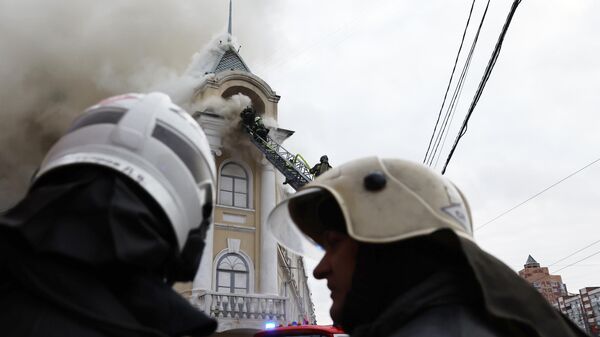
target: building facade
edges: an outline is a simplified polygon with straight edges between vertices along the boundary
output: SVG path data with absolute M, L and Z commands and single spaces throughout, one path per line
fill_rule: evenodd
M 523 269 L 518 272 L 520 276 L 524 279 L 540 292 L 545 297 L 547 301 L 553 305 L 557 303 L 559 297 L 568 295 L 566 286 L 562 281 L 562 277 L 559 275 L 551 275 L 547 267 L 540 267 L 540 264 L 530 255 L 529 255 Z
M 558 309 L 583 330 L 588 331 L 587 327 L 582 303 L 581 299 L 579 295 L 572 295 L 570 296 L 559 297 L 558 301 L 553 305 Z
M 546 299 L 551 304 L 565 315 L 578 326 L 592 336 L 600 336 L 600 287 L 587 287 L 579 290 L 578 294 L 569 293 L 560 275 L 551 275 L 546 267 L 541 267 L 539 263 L 529 254 L 523 270 L 519 270 L 519 275 L 537 289 Z
M 570 295 L 558 298 L 558 302 L 556 306 L 560 311 L 566 315 L 583 330 L 592 336 L 600 336 L 600 287 L 587 287 L 579 290 L 579 294 L 570 294 Z
M 277 202 L 286 197 L 282 177 L 253 145 L 244 139 L 246 135 L 236 128 L 237 121 L 217 110 L 208 109 L 201 111 L 191 111 L 206 133 L 217 165 L 216 205 L 213 218 L 214 224 L 207 234 L 206 245 L 199 270 L 192 284 L 178 284 L 176 288 L 196 306 L 219 321 L 217 335 L 230 336 L 250 336 L 270 322 L 287 325 L 293 322 L 312 322 L 316 320 L 307 282 L 308 276 L 302 258 L 293 254 L 277 244 L 266 228 L 266 218 Z M 253 74 L 238 53 L 230 38 L 219 42 L 200 63 L 207 67 L 206 76 L 195 89 L 192 106 L 201 106 L 200 102 L 216 97 L 226 99 L 238 94 L 248 97 L 259 115 L 266 119 L 277 120 L 277 105 L 280 98 L 265 81 Z M 292 135 L 292 131 L 272 127 L 269 135 L 280 142 Z M 237 139 L 233 146 L 228 144 L 228 137 Z

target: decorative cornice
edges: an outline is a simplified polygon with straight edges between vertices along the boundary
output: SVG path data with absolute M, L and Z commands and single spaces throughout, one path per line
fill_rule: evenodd
M 271 137 L 277 142 L 281 144 L 295 133 L 295 131 L 281 128 L 273 128 L 275 129 L 271 129 Z
M 263 80 L 259 77 L 251 73 L 241 71 L 237 70 L 230 70 L 228 71 L 224 71 L 215 75 L 214 79 L 209 80 L 206 84 L 212 84 L 213 81 L 217 82 L 217 87 L 220 86 L 229 81 L 238 80 L 246 81 L 252 84 L 260 89 L 270 102 L 276 103 L 280 100 L 280 96 L 276 94 L 268 84 Z
M 244 232 L 254 233 L 257 229 L 254 227 L 238 225 L 215 223 L 215 228 L 218 229 L 231 231 Z

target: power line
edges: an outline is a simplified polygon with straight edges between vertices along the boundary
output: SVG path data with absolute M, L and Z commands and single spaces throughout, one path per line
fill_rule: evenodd
M 574 262 L 554 271 L 554 273 L 557 273 L 563 270 L 578 264 L 586 260 L 599 254 L 600 254 L 600 250 L 599 250 L 579 260 Z M 528 280 L 529 283 L 532 283 L 540 281 L 551 276 L 555 276 L 557 275 L 548 274 L 533 280 Z
M 467 130 L 468 122 L 482 94 L 486 84 L 490 76 L 497 60 L 505 37 L 515 12 L 521 0 L 514 0 L 503 28 L 487 66 L 478 88 L 472 102 L 464 121 L 448 156 L 442 172 L 444 174 L 460 140 L 463 137 Z
M 563 270 L 578 264 L 586 260 L 599 254 L 600 254 L 600 250 L 597 251 L 581 259 L 567 265 L 561 268 L 554 271 L 554 273 L 557 273 Z M 543 278 L 547 278 L 550 276 L 554 276 L 550 274 L 548 275 L 544 275 L 541 277 L 537 279 L 528 282 L 535 282 L 545 279 Z
M 599 254 L 600 254 L 600 250 L 592 254 L 587 256 L 587 257 L 581 259 L 566 266 L 555 271 L 556 272 L 558 272 L 565 269 L 577 264 L 590 258 Z
M 445 132 L 444 138 L 441 144 L 441 148 L 436 157 L 434 168 L 437 168 L 440 157 L 443 149 L 444 149 L 447 139 L 449 132 Z M 452 125 L 454 117 L 456 112 L 456 108 L 453 108 L 450 115 L 449 125 Z M 461 92 L 462 94 L 463 87 L 461 86 L 459 94 L 458 93 L 460 99 Z M 459 105 L 458 104 L 459 100 L 457 98 L 456 102 L 455 107 Z
M 550 267 L 586 249 L 600 242 L 600 240 L 597 240 L 592 243 L 585 246 L 566 256 L 547 266 L 548 267 Z M 598 251 L 584 258 L 573 263 L 567 265 L 553 272 L 556 273 L 567 268 L 571 267 L 600 253 L 600 251 Z M 530 281 L 531 283 L 536 282 L 548 277 L 552 275 L 543 275 L 543 276 L 537 279 Z
M 423 161 L 424 165 L 427 160 L 434 136 L 435 135 L 446 100 L 453 78 L 459 58 L 470 22 L 475 3 L 476 0 L 473 0 L 469 13 L 467 21 L 464 30 L 459 48 L 456 56 L 454 64 L 448 84 L 444 96 L 437 118 L 427 149 L 427 150 Z
M 558 185 L 591 166 L 595 164 L 600 161 L 600 158 L 598 158 L 579 169 L 571 173 L 563 178 L 559 180 L 535 194 L 523 201 L 507 210 L 480 226 L 475 228 L 475 230 L 479 230 L 507 214 L 522 206 L 528 202 L 536 198 L 542 194 Z
M 561 262 L 570 257 L 590 247 L 600 242 L 600 240 L 597 240 L 590 244 L 564 257 L 549 265 L 549 267 L 555 265 L 556 265 L 560 262 Z
M 456 86 L 449 106 L 445 115 L 443 125 L 441 131 L 438 135 L 433 153 L 428 164 L 430 167 L 434 159 L 436 159 L 436 166 L 444 146 L 446 137 L 448 134 L 449 126 L 453 120 L 454 114 L 458 105 L 458 101 L 464 87 L 465 80 L 469 69 L 470 69 L 471 62 L 480 34 L 484 22 L 486 17 L 490 2 L 490 0 L 488 0 L 485 10 L 473 41 L 468 55 L 466 59 L 458 82 Z M 442 137 L 443 136 L 444 141 L 442 144 Z M 441 143 L 443 147 L 439 147 Z

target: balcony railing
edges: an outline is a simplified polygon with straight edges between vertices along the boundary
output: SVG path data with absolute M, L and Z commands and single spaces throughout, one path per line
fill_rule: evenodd
M 286 314 L 287 298 L 278 296 L 251 294 L 243 294 L 221 293 L 203 290 L 193 290 L 183 295 L 190 296 L 191 303 L 212 317 L 219 319 L 260 320 L 259 321 L 269 320 L 280 322 L 286 322 Z

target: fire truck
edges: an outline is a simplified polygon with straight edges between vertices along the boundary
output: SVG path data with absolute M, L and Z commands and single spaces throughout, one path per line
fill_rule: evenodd
M 296 325 L 275 327 L 275 324 L 269 325 L 267 322 L 266 329 L 254 335 L 254 337 L 289 337 L 294 336 L 317 337 L 348 337 L 349 335 L 345 333 L 339 328 L 335 326 L 311 325 Z

